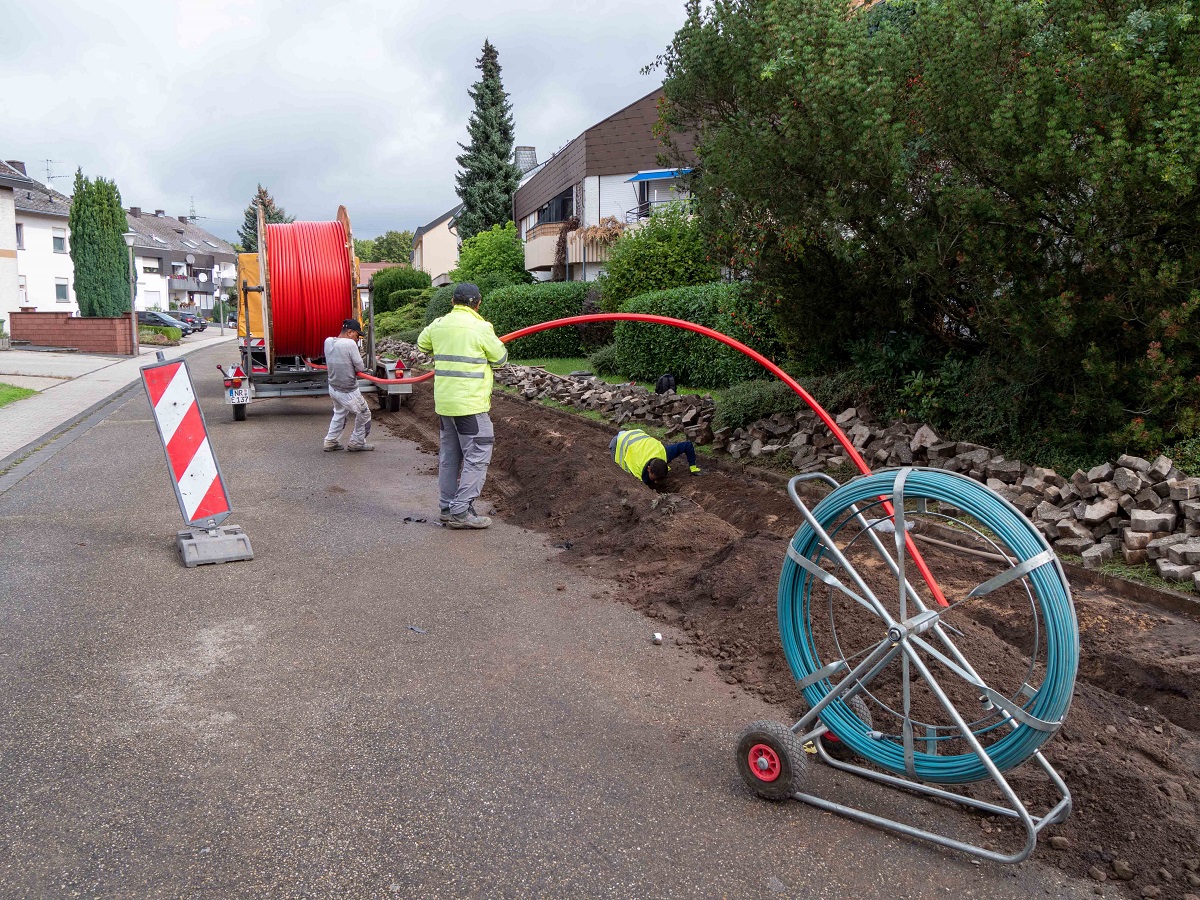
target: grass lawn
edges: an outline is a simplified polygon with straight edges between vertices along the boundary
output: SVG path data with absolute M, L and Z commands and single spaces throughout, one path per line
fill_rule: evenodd
M 509 361 L 513 364 L 518 365 L 542 367 L 552 373 L 567 377 L 572 371 L 591 371 L 586 358 L 548 358 L 546 359 L 514 359 Z M 697 386 L 677 385 L 676 392 L 681 394 L 685 393 L 696 394 L 711 394 L 715 399 L 719 399 L 720 391 L 712 388 Z M 604 381 L 611 384 L 629 383 L 630 379 L 620 376 L 598 376 Z M 653 390 L 653 383 L 645 385 Z
M 0 407 L 32 395 L 38 392 L 30 389 L 14 386 L 6 383 L 0 382 Z

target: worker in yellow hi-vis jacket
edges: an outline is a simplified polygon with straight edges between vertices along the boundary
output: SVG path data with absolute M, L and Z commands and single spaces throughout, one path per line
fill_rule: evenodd
M 660 487 L 667 479 L 669 463 L 682 454 L 687 456 L 690 475 L 701 475 L 692 441 L 685 441 L 666 445 L 640 430 L 620 431 L 610 442 L 609 448 L 614 454 L 614 461 L 628 473 L 639 478 L 648 486 L 654 488 Z
M 440 421 L 439 483 L 441 521 L 446 527 L 462 529 L 483 529 L 491 524 L 491 518 L 475 514 L 473 502 L 481 493 L 492 454 L 494 434 L 489 414 L 493 381 L 492 369 L 507 363 L 507 351 L 495 334 L 493 326 L 477 313 L 482 296 L 476 285 L 463 282 L 455 287 L 451 311 L 427 325 L 416 340 L 418 348 L 433 355 L 435 366 L 434 390 L 436 411 Z

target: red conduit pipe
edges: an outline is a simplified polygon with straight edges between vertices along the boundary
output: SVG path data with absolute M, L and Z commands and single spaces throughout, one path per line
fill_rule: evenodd
M 302 222 L 266 225 L 266 236 L 270 273 L 274 345 L 276 354 L 309 357 L 322 355 L 324 337 L 341 331 L 341 322 L 351 316 L 353 295 L 345 288 L 350 282 L 349 259 L 345 249 L 345 230 L 341 222 L 330 222 Z
M 872 471 L 853 444 L 825 409 L 794 379 L 766 357 L 744 344 L 717 331 L 695 323 L 663 316 L 632 313 L 600 313 L 563 318 L 526 327 L 501 337 L 501 341 L 507 343 L 544 331 L 567 326 L 612 321 L 630 321 L 672 326 L 697 333 L 716 340 L 746 355 L 761 365 L 789 387 L 811 408 L 827 427 L 863 475 Z M 906 548 L 938 604 L 944 607 L 949 605 L 940 587 L 914 543 L 912 536 L 906 533 L 905 540 Z M 420 376 L 395 379 L 382 379 L 367 373 L 359 373 L 360 377 L 377 384 L 409 384 L 428 380 L 434 373 L 428 372 Z M 882 497 L 884 508 L 889 515 L 893 514 L 892 503 Z

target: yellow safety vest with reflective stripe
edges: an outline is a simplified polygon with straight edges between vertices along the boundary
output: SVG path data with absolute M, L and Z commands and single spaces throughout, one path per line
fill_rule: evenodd
M 449 313 L 436 319 L 423 329 L 417 340 L 418 349 L 434 355 L 435 371 L 435 410 L 439 415 L 457 416 L 478 414 L 489 411 L 493 384 L 492 368 L 506 364 L 508 352 L 495 334 L 493 326 L 467 305 L 455 304 Z
M 640 430 L 618 432 L 614 455 L 614 461 L 630 474 L 641 479 L 646 465 L 653 459 L 667 460 L 666 448 L 661 442 Z

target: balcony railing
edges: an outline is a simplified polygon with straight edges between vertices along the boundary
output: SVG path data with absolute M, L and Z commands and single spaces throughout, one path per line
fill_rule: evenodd
M 694 201 L 689 197 L 674 197 L 670 198 L 647 201 L 626 212 L 625 217 L 626 224 L 634 224 L 649 218 L 655 209 L 669 205 L 679 205 L 689 214 L 694 213 Z
M 215 293 L 215 286 L 211 280 L 207 280 L 202 282 L 195 278 L 191 278 L 184 276 L 170 276 L 168 279 L 168 289 L 174 291 L 186 291 L 210 294 Z

